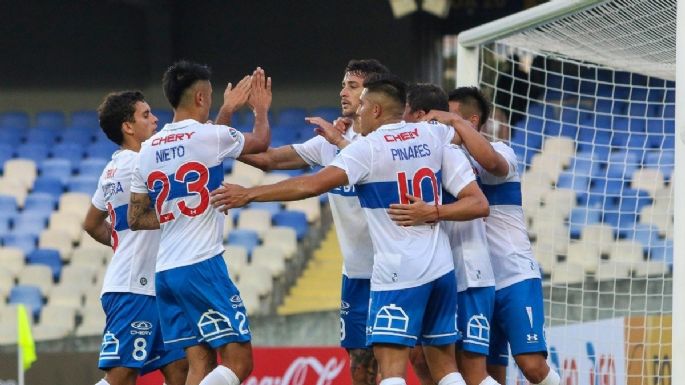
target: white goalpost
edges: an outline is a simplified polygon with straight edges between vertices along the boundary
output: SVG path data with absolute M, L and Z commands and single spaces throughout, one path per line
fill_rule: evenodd
M 544 274 L 545 311 L 550 364 L 561 373 L 563 385 L 677 384 L 685 380 L 685 331 L 670 325 L 685 325 L 684 237 L 685 158 L 682 139 L 685 128 L 685 116 L 678 106 L 685 102 L 685 70 L 685 25 L 685 6 L 677 7 L 678 0 L 556 0 L 460 33 L 458 39 L 457 62 L 457 86 L 479 86 L 491 99 L 495 108 L 491 118 L 494 127 L 509 128 L 510 143 L 519 157 L 524 209 L 534 251 Z M 508 376 L 508 384 L 520 384 L 521 378 L 513 367 Z

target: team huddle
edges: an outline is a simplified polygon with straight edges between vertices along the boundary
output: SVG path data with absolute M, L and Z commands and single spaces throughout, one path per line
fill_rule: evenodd
M 341 93 L 341 117 L 330 123 L 318 117 L 306 118 L 319 135 L 303 143 L 271 148 L 268 112 L 271 102 L 271 81 L 260 68 L 225 90 L 223 104 L 214 122 L 209 121 L 212 91 L 208 67 L 184 61 L 173 64 L 162 77 L 165 95 L 174 110 L 174 120 L 156 132 L 157 120 L 140 92 L 130 91 L 109 94 L 98 110 L 101 128 L 111 140 L 121 146 L 103 172 L 84 225 L 93 238 L 115 250 L 106 274 L 101 299 L 107 317 L 99 365 L 107 374 L 97 385 L 134 384 L 137 376 L 160 368 L 167 384 L 238 385 L 252 372 L 251 338 L 247 313 L 222 257 L 223 216 L 228 209 L 242 207 L 254 201 L 293 201 L 327 192 L 342 254 L 341 345 L 349 352 L 353 384 L 405 385 L 407 361 L 411 362 L 422 384 L 505 384 L 509 349 L 522 372 L 532 384 L 559 385 L 559 376 L 546 363 L 547 349 L 543 333 L 544 317 L 540 271 L 530 247 L 521 204 L 521 188 L 514 151 L 503 142 L 490 143 L 480 132 L 490 114 L 489 104 L 477 88 L 459 88 L 449 93 L 429 84 L 406 85 L 377 60 L 351 60 L 345 69 Z M 231 157 L 264 170 L 295 169 L 316 165 L 325 167 L 320 172 L 252 188 L 223 183 L 223 159 Z M 244 134 L 230 127 L 231 115 L 246 104 L 255 115 L 253 132 Z

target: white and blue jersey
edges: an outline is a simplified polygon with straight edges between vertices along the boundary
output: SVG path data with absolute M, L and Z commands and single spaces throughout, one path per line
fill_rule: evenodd
M 374 249 L 374 260 L 371 281 L 371 302 L 368 326 L 370 344 L 383 342 L 407 345 L 413 345 L 421 338 L 431 338 L 431 343 L 454 343 L 458 337 L 455 322 L 456 298 L 452 295 L 439 301 L 398 301 L 405 296 L 412 296 L 410 288 L 425 292 L 422 297 L 430 298 L 434 290 L 445 289 L 442 278 L 447 274 L 453 274 L 454 269 L 448 239 L 438 224 L 404 227 L 396 225 L 386 211 L 392 203 L 407 203 L 406 193 L 418 196 L 429 204 L 438 204 L 441 199 L 441 166 L 444 144 L 450 142 L 455 132 L 450 128 L 441 124 L 422 122 L 410 124 L 403 122 L 382 126 L 368 136 L 348 145 L 331 164 L 345 171 L 350 184 L 354 184 L 362 207 L 366 216 Z M 441 321 L 423 319 L 424 312 Z M 396 316 L 403 321 L 394 322 Z M 456 287 L 452 277 L 452 286 Z
M 223 252 L 222 238 L 224 217 L 209 201 L 209 193 L 220 186 L 223 179 L 223 158 L 236 158 L 241 154 L 244 144 L 244 136 L 235 129 L 223 125 L 205 124 L 189 119 L 169 124 L 142 144 L 137 164 L 132 177 L 132 193 L 148 193 L 160 223 L 161 237 L 156 266 L 156 285 L 164 342 L 167 347 L 183 348 L 205 342 L 215 348 L 233 342 L 248 341 L 250 337 L 245 310 L 238 292 L 229 277 L 221 256 Z
M 541 279 L 539 266 L 533 255 L 529 240 L 522 207 L 521 185 L 517 167 L 517 159 L 513 150 L 503 142 L 492 143 L 493 148 L 506 159 L 509 165 L 509 173 L 501 178 L 491 174 L 476 162 L 474 163 L 481 187 L 488 200 L 490 207 L 490 215 L 485 220 L 488 242 L 496 284 L 495 302 L 491 334 L 490 353 L 488 361 L 493 364 L 506 365 L 508 356 L 507 342 L 514 355 L 525 353 L 540 352 L 546 355 L 547 350 L 543 332 L 544 324 L 544 312 Z
M 368 307 L 370 295 L 370 281 L 373 264 L 373 246 L 369 233 L 367 221 L 361 207 L 354 185 L 338 186 L 327 193 L 341 252 L 343 257 L 340 319 L 341 317 L 341 346 L 350 349 L 364 348 L 366 344 L 366 321 L 368 317 Z M 313 166 L 326 166 L 332 162 L 340 151 L 337 147 L 331 144 L 324 138 L 319 135 L 301 144 L 294 144 L 293 148 L 304 161 Z M 350 143 L 362 137 L 349 127 L 344 136 Z
M 490 260 L 485 224 L 481 217 L 470 221 L 443 221 L 443 227 L 449 239 L 452 252 L 457 280 L 458 300 L 458 327 L 462 335 L 462 339 L 459 343 L 459 347 L 463 350 L 484 355 L 488 355 L 489 340 L 495 292 L 495 280 Z M 443 204 L 453 203 L 457 200 L 456 196 L 461 188 L 454 190 L 453 181 L 468 171 L 472 170 L 472 163 L 462 148 L 454 145 L 448 145 L 445 150 L 442 166 L 443 178 Z
M 116 367 L 124 367 L 138 369 L 143 374 L 185 357 L 185 353 L 181 350 L 164 351 L 155 297 L 155 261 L 158 249 L 160 235 L 158 230 L 132 232 L 128 227 L 127 212 L 130 195 L 131 173 L 138 154 L 130 150 L 116 151 L 100 176 L 98 188 L 92 198 L 92 205 L 102 211 L 108 211 L 112 230 L 111 235 L 111 242 L 114 254 L 105 274 L 101 298 L 106 321 L 99 361 L 99 368 L 104 369 Z

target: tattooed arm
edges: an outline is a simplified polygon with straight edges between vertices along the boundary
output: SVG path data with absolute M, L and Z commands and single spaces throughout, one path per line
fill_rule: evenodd
M 155 212 L 151 206 L 151 202 L 147 193 L 137 193 L 131 192 L 130 202 L 127 215 L 129 227 L 132 230 L 152 230 L 161 228 Z

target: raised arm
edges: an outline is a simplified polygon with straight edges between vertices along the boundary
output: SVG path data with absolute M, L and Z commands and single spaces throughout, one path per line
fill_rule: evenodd
M 410 204 L 394 204 L 390 206 L 388 213 L 393 221 L 397 224 L 403 226 L 421 225 L 435 222 L 439 220 L 462 221 L 466 221 L 488 216 L 489 214 L 489 206 L 486 198 L 475 181 L 468 183 L 458 194 L 458 200 L 452 203 L 441 205 L 429 205 L 417 197 L 407 194 Z
M 268 112 L 272 99 L 271 78 L 266 78 L 263 69 L 258 67 L 254 72 L 251 79 L 251 89 L 247 102 L 251 107 L 255 116 L 253 132 L 244 134 L 245 142 L 243 147 L 242 154 L 249 154 L 263 152 L 267 150 L 269 146 L 271 138 L 268 117 Z
M 130 197 L 130 202 L 127 215 L 128 223 L 130 229 L 135 231 L 140 230 L 150 230 L 159 229 L 160 225 L 158 219 L 154 210 L 151 206 L 151 202 L 148 193 L 137 193 L 131 192 Z
M 258 154 L 241 155 L 238 160 L 265 171 L 276 170 L 286 170 L 303 168 L 309 166 L 307 162 L 296 152 L 292 145 L 288 145 L 275 148 L 269 147 L 266 151 Z
M 328 166 L 315 174 L 295 177 L 274 184 L 258 186 L 251 188 L 245 188 L 241 186 L 224 183 L 222 187 L 212 192 L 211 204 L 223 211 L 233 208 L 242 207 L 253 201 L 290 201 L 303 199 L 321 194 L 339 186 L 348 184 L 348 177 L 342 169 L 334 166 Z
M 111 225 L 106 220 L 108 213 L 100 210 L 91 204 L 87 213 L 83 226 L 84 230 L 95 240 L 100 243 L 107 246 L 111 246 Z
M 428 114 L 424 116 L 424 120 L 437 120 L 442 123 L 453 127 L 460 139 L 461 143 L 455 143 L 464 146 L 471 155 L 485 170 L 494 175 L 500 177 L 508 175 L 509 171 L 509 164 L 506 159 L 493 148 L 489 141 L 482 136 L 470 123 L 457 114 L 444 111 L 431 110 Z

